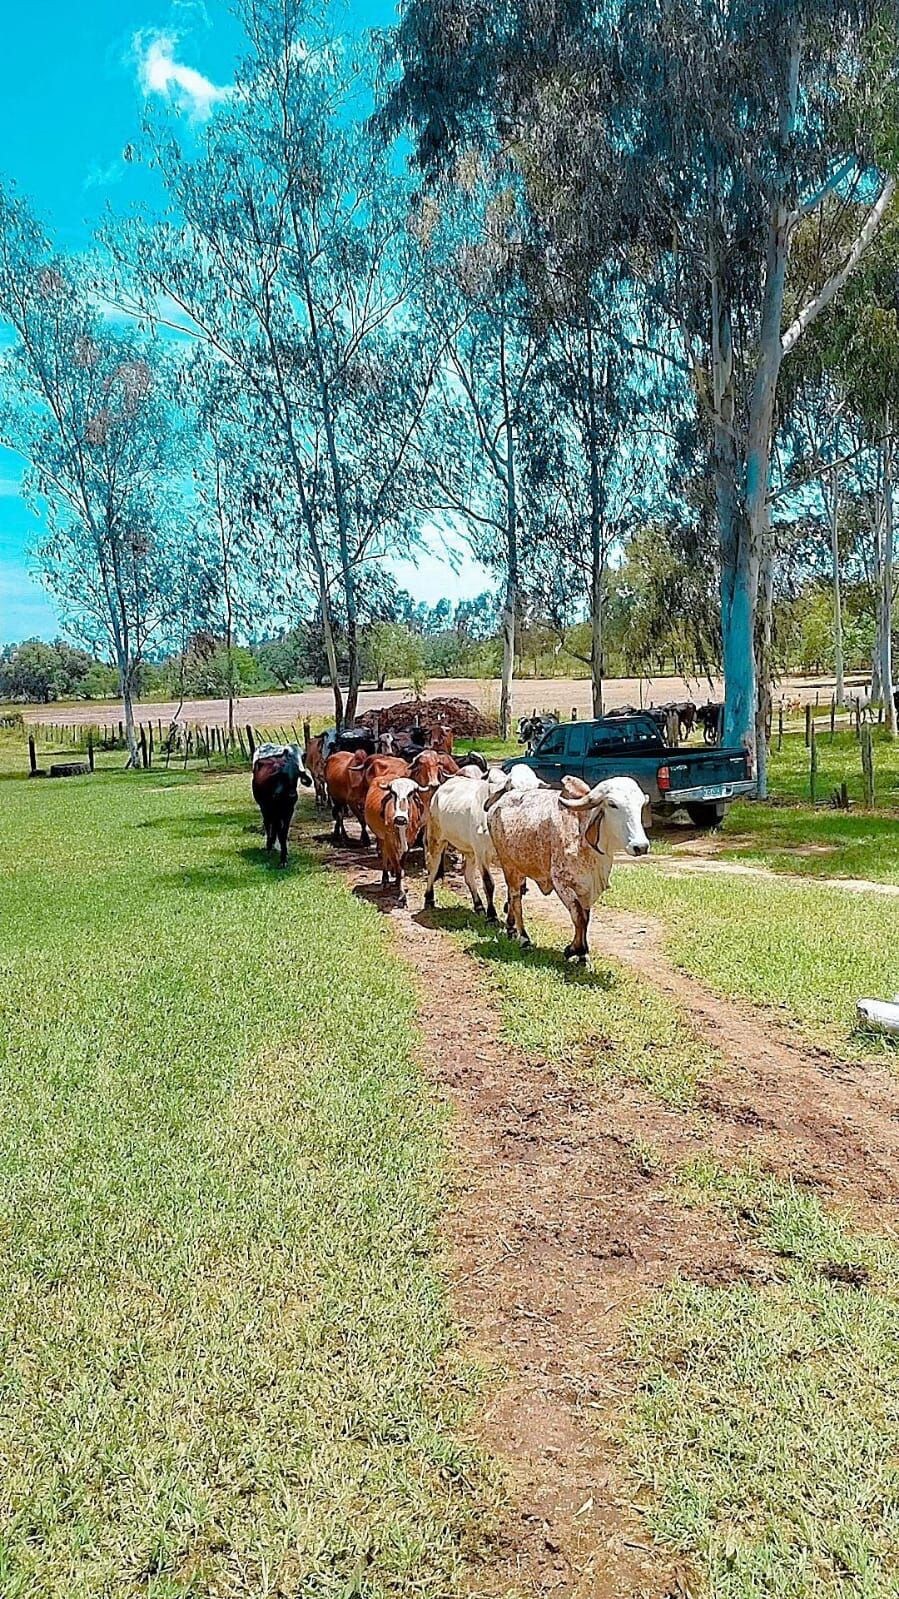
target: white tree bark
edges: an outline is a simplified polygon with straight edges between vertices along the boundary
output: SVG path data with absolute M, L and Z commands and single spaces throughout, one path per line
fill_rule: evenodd
M 838 530 L 839 508 L 839 469 L 835 466 L 830 470 L 828 503 L 831 547 L 834 615 L 834 642 L 835 698 L 837 707 L 843 707 L 845 700 L 841 580 Z

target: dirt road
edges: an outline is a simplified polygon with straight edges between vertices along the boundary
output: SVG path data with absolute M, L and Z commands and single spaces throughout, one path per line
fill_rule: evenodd
M 722 698 L 723 686 L 720 680 L 686 680 L 677 676 L 651 679 L 624 678 L 609 680 L 606 685 L 606 708 L 630 705 L 638 706 L 690 698 L 700 702 Z M 329 717 L 334 712 L 331 690 L 314 688 L 299 694 L 278 694 L 246 697 L 239 702 L 237 717 L 239 723 L 266 728 L 298 724 L 304 716 Z M 567 719 L 575 708 L 580 718 L 592 714 L 590 683 L 584 679 L 521 679 L 513 683 L 513 704 L 515 716 L 542 709 L 557 709 Z M 78 725 L 116 722 L 123 714 L 118 702 L 83 702 L 67 706 L 24 706 L 25 721 Z M 460 696 L 489 711 L 497 711 L 498 685 L 491 679 L 431 679 L 427 692 L 432 695 Z M 182 708 L 181 719 L 189 724 L 220 725 L 227 724 L 227 702 L 220 700 L 188 700 Z M 833 684 L 821 680 L 788 679 L 780 687 L 785 696 L 814 701 L 817 692 L 822 704 L 829 704 Z M 360 696 L 360 712 L 410 697 L 409 690 L 395 689 L 377 690 L 365 689 Z M 139 719 L 167 722 L 175 709 L 172 703 L 142 702 L 138 709 Z
M 632 1082 L 602 1086 L 510 1046 L 482 966 L 439 927 L 440 915 L 421 913 L 421 884 L 412 876 L 409 910 L 396 910 L 368 852 L 346 847 L 331 856 L 357 892 L 390 916 L 397 947 L 418 993 L 422 1056 L 426 1069 L 454 1107 L 455 1186 L 448 1237 L 455 1312 L 473 1354 L 497 1374 L 476 1424 L 477 1437 L 506 1464 L 514 1504 L 489 1561 L 472 1572 L 472 1591 L 482 1595 L 556 1595 L 563 1599 L 611 1599 L 693 1593 L 695 1579 L 653 1546 L 639 1515 L 620 1444 L 623 1419 L 639 1378 L 626 1330 L 647 1296 L 679 1276 L 717 1284 L 739 1279 L 770 1284 L 775 1266 L 723 1215 L 690 1210 L 671 1179 L 685 1161 L 708 1153 L 727 1165 L 752 1157 L 761 1167 L 813 1189 L 870 1227 L 895 1227 L 899 1192 L 899 1142 L 895 1081 L 885 1068 L 853 1067 L 802 1044 L 764 1013 L 721 1000 L 673 968 L 662 948 L 661 929 L 644 916 L 605 911 L 594 919 L 591 936 L 595 952 L 626 964 L 667 995 L 690 1027 L 712 1045 L 719 1063 L 689 1110 L 672 1109 Z M 571 929 L 565 911 L 551 899 L 532 906 L 535 942 L 560 946 Z M 649 1170 L 640 1153 L 650 1146 L 660 1155 Z

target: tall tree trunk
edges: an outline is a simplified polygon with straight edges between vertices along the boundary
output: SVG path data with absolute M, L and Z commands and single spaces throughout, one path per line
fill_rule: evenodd
M 757 693 L 756 734 L 758 797 L 764 799 L 768 798 L 768 735 L 773 673 L 773 551 L 770 533 L 768 528 L 760 563 L 756 637 Z
M 894 694 L 892 655 L 893 566 L 894 526 L 893 483 L 893 441 L 889 437 L 883 447 L 883 466 L 882 567 L 880 597 L 880 629 L 881 643 L 880 674 L 885 723 L 889 737 L 895 738 L 897 733 L 897 717 Z
M 841 581 L 839 547 L 839 472 L 836 466 L 831 469 L 829 485 L 829 499 L 828 503 L 830 530 L 834 619 L 834 644 L 835 700 L 837 707 L 843 707 L 845 699 Z
M 133 670 L 131 662 L 120 656 L 119 663 L 120 690 L 124 709 L 125 733 L 129 756 L 126 768 L 139 769 L 142 765 L 141 750 L 135 728 L 133 701 Z
M 591 675 L 593 716 L 598 718 L 603 716 L 603 618 L 602 614 L 603 602 L 604 575 L 601 554 L 598 560 L 594 549 L 591 600 Z
M 590 611 L 591 615 L 591 675 L 593 716 L 603 716 L 603 652 L 602 617 L 605 553 L 603 541 L 603 514 L 601 502 L 602 490 L 598 456 L 596 386 L 592 319 L 588 312 L 586 323 L 587 383 L 587 413 L 589 468 L 591 565 Z
M 345 588 L 349 611 L 350 589 L 353 594 L 353 616 L 348 621 L 347 635 L 348 643 L 348 675 L 345 708 L 345 719 L 348 726 L 354 725 L 357 711 L 361 674 L 361 661 L 358 640 L 354 585 L 351 578 L 349 589 Z
M 502 615 L 502 638 L 503 646 L 499 715 L 500 737 L 507 740 L 510 736 L 512 711 L 512 684 L 514 672 L 516 621 L 518 606 L 518 582 L 517 559 L 509 559 Z

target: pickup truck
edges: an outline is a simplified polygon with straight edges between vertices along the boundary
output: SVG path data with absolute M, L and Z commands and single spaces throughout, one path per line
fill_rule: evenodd
M 638 714 L 630 716 L 560 724 L 550 728 L 533 747 L 530 753 L 504 762 L 505 771 L 518 762 L 529 765 L 544 781 L 559 784 L 565 774 L 581 778 L 592 785 L 612 776 L 627 775 L 635 778 L 648 796 L 656 814 L 667 815 L 682 807 L 697 827 L 714 827 L 722 820 L 727 802 L 739 795 L 755 794 L 757 788 L 747 749 L 686 747 L 667 747 L 653 718 Z

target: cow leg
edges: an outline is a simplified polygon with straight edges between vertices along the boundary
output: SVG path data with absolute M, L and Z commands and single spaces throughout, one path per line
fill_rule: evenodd
M 365 847 L 370 846 L 371 840 L 366 825 L 364 811 L 356 811 L 356 815 L 360 825 L 360 844 Z
M 285 867 L 287 863 L 288 853 L 288 840 L 290 821 L 290 814 L 282 817 L 279 827 L 280 863 L 281 867 Z
M 524 926 L 522 901 L 523 885 L 520 885 L 516 888 L 509 887 L 510 916 L 514 929 L 513 936 L 517 936 L 522 948 L 531 948 L 531 941 Z
M 473 857 L 465 854 L 463 870 L 464 879 L 471 893 L 474 911 L 478 914 L 483 914 L 485 909 L 480 890 L 481 886 L 479 873 L 476 862 Z
M 429 833 L 425 835 L 425 851 L 427 874 L 427 880 L 424 901 L 424 908 L 430 910 L 435 908 L 434 884 L 438 876 L 442 875 L 443 850 L 441 845 L 433 841 Z
M 494 902 L 494 881 L 492 875 L 485 866 L 482 870 L 482 878 L 485 890 L 486 906 L 486 918 L 488 922 L 494 922 L 498 920 Z
M 405 908 L 407 904 L 407 896 L 404 884 L 403 869 L 403 863 L 401 860 L 397 866 L 396 873 L 397 908 Z
M 590 915 L 590 907 L 585 905 L 569 892 L 560 893 L 558 885 L 554 885 L 572 919 L 574 930 L 574 936 L 563 952 L 566 958 L 576 960 L 581 963 L 585 963 L 588 955 L 587 933 Z
M 339 842 L 346 841 L 346 836 L 343 819 L 343 806 L 335 802 L 332 807 L 332 814 L 334 819 L 333 842 Z

